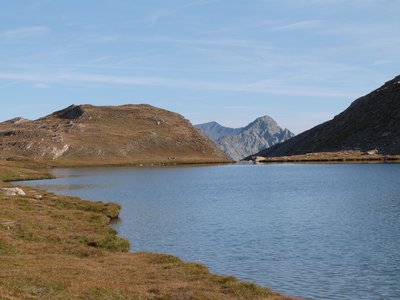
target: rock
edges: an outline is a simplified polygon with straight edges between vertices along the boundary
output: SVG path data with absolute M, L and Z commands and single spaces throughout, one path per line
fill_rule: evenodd
M 16 221 L 7 221 L 0 223 L 0 224 L 6 228 L 8 230 L 10 230 L 12 226 L 14 226 L 16 223 Z
M 3 192 L 4 190 L 5 195 L 10 196 L 20 195 L 24 196 L 25 194 L 25 193 L 21 188 L 15 187 L 17 188 L 2 188 Z
M 69 146 L 70 145 L 66 144 L 60 149 L 55 148 L 57 147 L 53 147 L 53 150 L 52 148 L 51 152 L 53 155 L 53 160 L 57 159 L 58 158 L 63 155 L 67 150 L 68 152 Z
M 34 198 L 38 200 L 42 200 L 43 199 L 42 195 L 35 195 Z
M 5 226 L 10 226 L 15 224 L 17 222 L 15 221 L 7 221 L 0 223 Z
M 376 149 L 371 150 L 367 151 L 367 154 L 370 155 L 375 155 L 379 153 L 380 152 Z
M 252 159 L 253 162 L 259 162 L 265 160 L 265 157 L 259 156 L 253 156 Z
M 31 121 L 28 119 L 26 119 L 21 117 L 17 117 L 15 118 L 4 122 L 15 124 L 19 124 L 29 122 Z

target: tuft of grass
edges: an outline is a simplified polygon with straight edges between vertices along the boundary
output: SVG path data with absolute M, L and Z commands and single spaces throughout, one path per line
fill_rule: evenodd
M 0 238 L 0 255 L 8 255 L 15 254 L 17 252 L 16 248 L 7 242 L 3 239 Z
M 89 300 L 123 300 L 128 299 L 117 289 L 110 289 L 102 287 L 95 287 L 88 293 L 87 298 Z M 129 299 L 135 299 L 130 297 Z M 135 298 L 138 299 L 140 298 Z
M 128 240 L 121 238 L 117 236 L 107 236 L 97 240 L 93 240 L 87 239 L 86 242 L 87 245 L 93 247 L 106 249 L 115 252 L 125 252 L 129 251 L 130 247 L 130 244 Z
M 221 276 L 221 277 L 216 279 L 216 282 L 221 284 L 236 283 L 238 281 L 235 277 L 231 276 Z
M 246 298 L 247 297 L 252 297 L 256 296 L 263 297 L 271 296 L 275 294 L 271 291 L 265 289 L 253 283 L 245 282 L 237 282 L 233 289 L 235 294 Z
M 53 279 L 49 279 L 43 280 L 42 278 L 35 276 L 30 275 L 19 279 L 11 285 L 11 289 L 16 292 L 24 294 L 28 298 L 35 298 L 39 299 L 43 297 L 52 295 L 55 296 L 64 290 L 64 286 L 59 282 Z
M 152 264 L 181 264 L 182 262 L 178 257 L 171 255 L 164 255 L 154 254 L 148 258 L 148 261 Z

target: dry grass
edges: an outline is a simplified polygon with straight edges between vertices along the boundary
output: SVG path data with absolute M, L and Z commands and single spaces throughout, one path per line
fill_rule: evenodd
M 62 196 L 24 186 L 27 196 L 5 196 L 0 190 L 0 299 L 221 299 L 290 299 L 251 283 L 241 282 L 230 276 L 220 276 L 209 273 L 206 267 L 200 264 L 183 262 L 174 256 L 150 253 L 128 253 L 129 242 L 117 236 L 116 232 L 109 225 L 110 219 L 117 216 L 120 209 L 119 205 L 85 201 L 78 198 Z M 24 170 L 2 165 L 0 169 L 1 177 L 9 180 Z M 10 184 L 0 182 L 0 186 L 7 186 Z M 37 176 L 46 176 L 38 171 Z M 10 178 L 9 167 L 13 170 Z

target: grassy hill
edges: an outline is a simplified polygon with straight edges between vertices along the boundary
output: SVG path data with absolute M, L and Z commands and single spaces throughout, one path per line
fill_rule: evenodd
M 0 123 L 0 159 L 15 160 L 21 160 L 28 159 L 41 162 L 48 162 L 54 165 L 77 165 L 157 163 L 176 163 L 227 162 L 226 157 L 210 140 L 193 127 L 189 121 L 179 114 L 147 105 L 98 106 L 86 105 L 73 105 L 34 121 L 18 118 Z

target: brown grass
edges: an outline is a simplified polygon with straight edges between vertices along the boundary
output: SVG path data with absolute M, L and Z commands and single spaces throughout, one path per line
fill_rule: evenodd
M 128 253 L 129 242 L 117 236 L 116 232 L 109 225 L 110 219 L 117 217 L 120 207 L 115 204 L 85 201 L 78 198 L 61 196 L 41 190 L 25 187 L 26 196 L 6 196 L 0 191 L 0 299 L 290 299 L 249 282 L 242 282 L 231 276 L 220 276 L 209 273 L 207 267 L 194 263 L 186 263 L 173 256 L 153 253 Z M 2 165 L 0 171 L 2 178 L 11 179 L 25 170 Z M 46 175 L 39 172 L 33 173 L 39 177 Z M 0 182 L 0 188 L 10 184 Z M 9 173 L 11 167 L 11 178 Z

